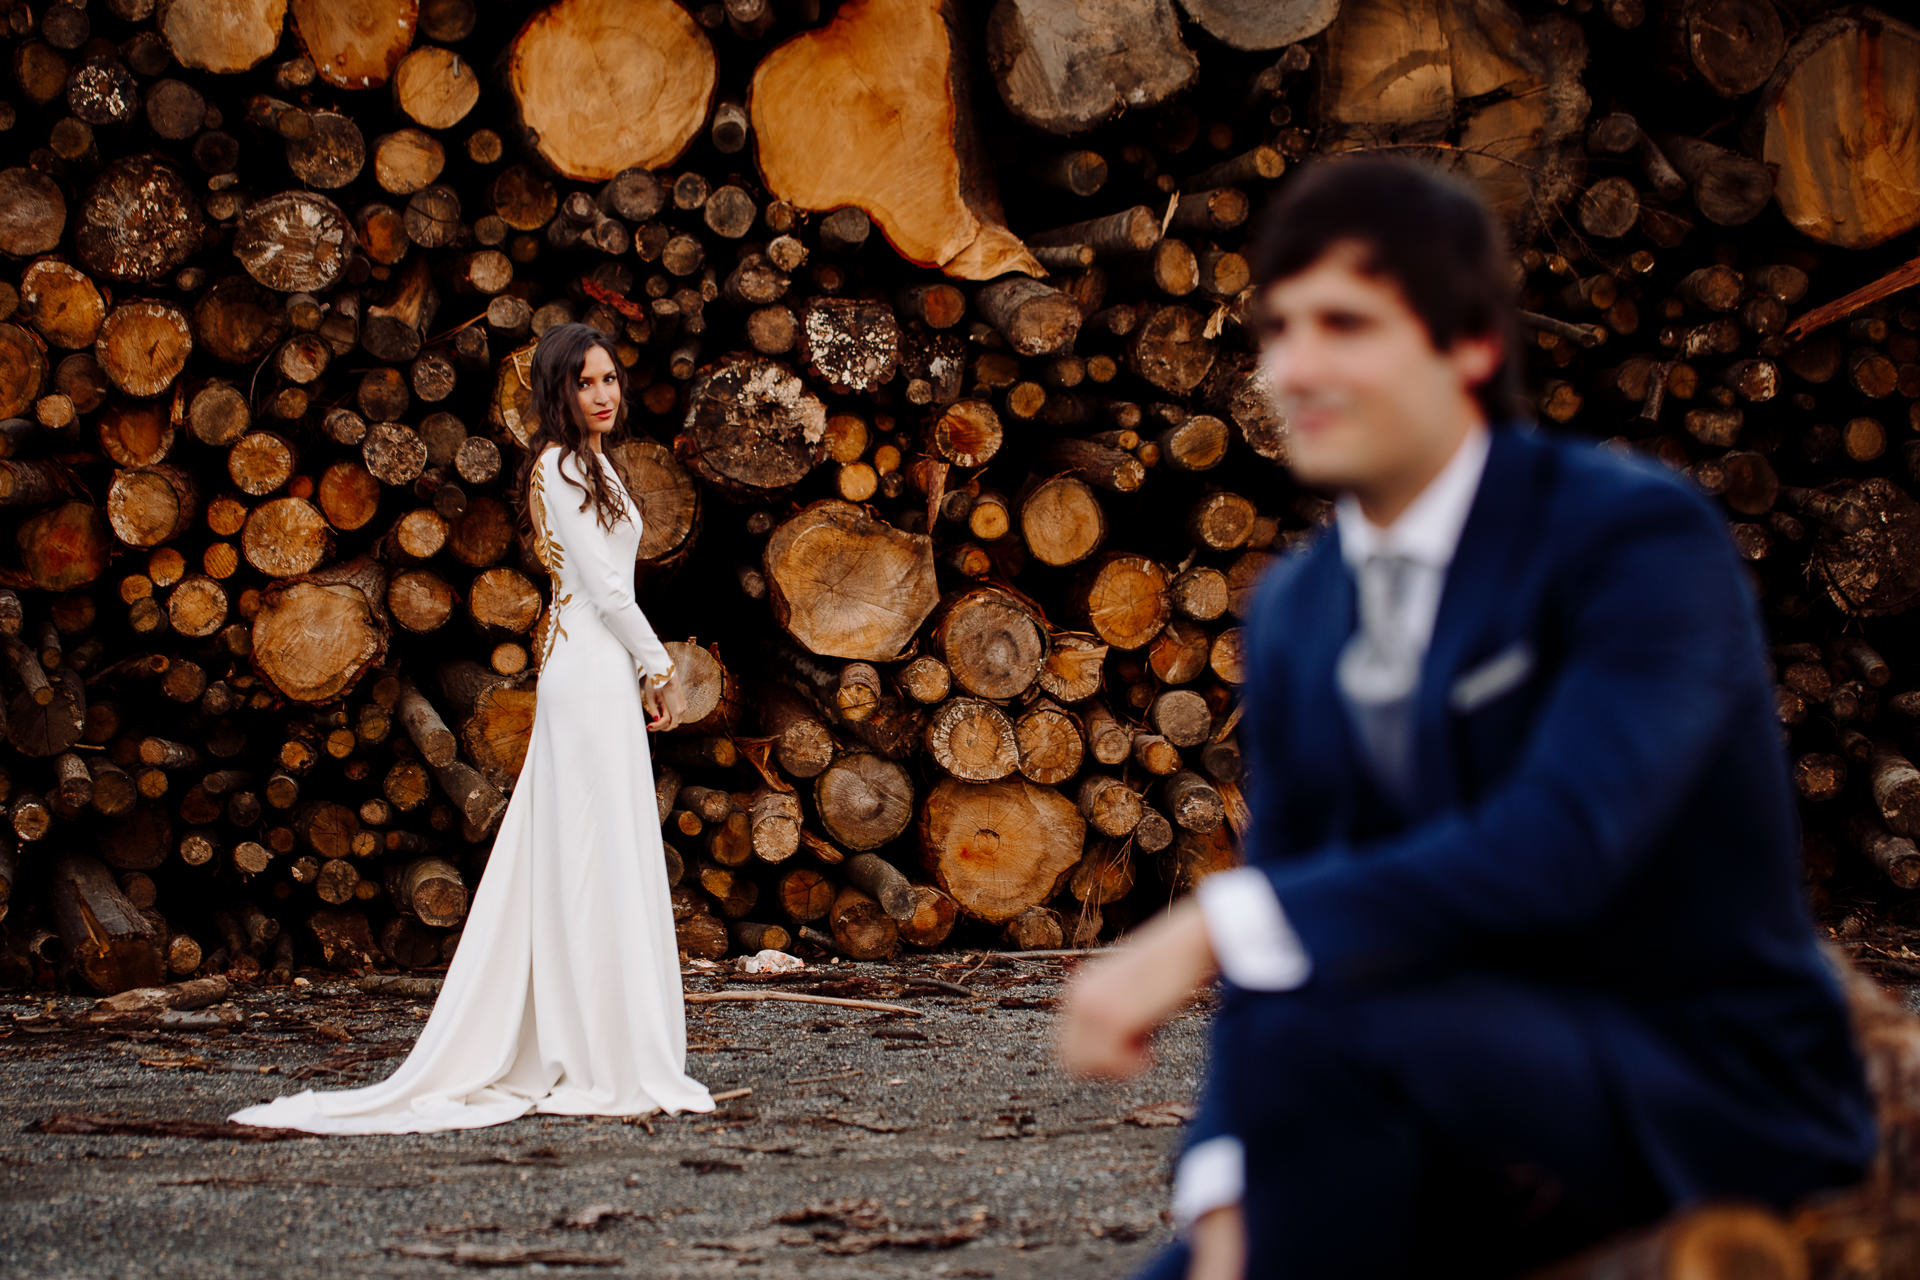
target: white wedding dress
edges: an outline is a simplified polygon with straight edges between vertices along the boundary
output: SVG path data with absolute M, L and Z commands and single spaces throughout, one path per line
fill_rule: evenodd
M 530 486 L 537 552 L 552 578 L 552 599 L 535 642 L 543 651 L 529 748 L 437 1002 L 418 1041 L 398 1071 L 381 1083 L 347 1091 L 298 1093 L 234 1113 L 235 1122 L 327 1133 L 406 1133 L 488 1126 L 530 1113 L 611 1115 L 712 1110 L 709 1090 L 686 1075 L 684 1005 L 639 678 L 663 684 L 672 661 L 635 603 L 632 582 L 640 529 L 638 509 L 609 464 L 604 469 L 628 516 L 608 534 L 580 504 L 581 490 L 563 479 L 556 446 L 539 458 Z M 578 455 L 565 468 L 583 478 Z

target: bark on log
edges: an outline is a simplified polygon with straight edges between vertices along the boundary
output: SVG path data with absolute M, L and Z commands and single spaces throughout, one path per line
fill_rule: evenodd
M 107 868 L 91 857 L 69 854 L 56 861 L 51 874 L 50 904 L 70 965 L 86 984 L 102 995 L 161 983 L 163 967 L 159 940 L 147 919 L 127 900 Z
M 703 480 L 730 496 L 743 497 L 779 494 L 800 481 L 821 459 L 826 425 L 825 407 L 783 365 L 757 357 L 731 357 L 702 372 L 689 387 L 686 425 L 675 441 L 675 455 Z
M 1107 0 L 1098 6 L 1060 7 L 1033 0 L 999 0 L 987 22 L 987 62 L 1003 100 L 1014 114 L 1029 124 L 1060 134 L 1075 134 L 1099 125 L 1129 109 L 1155 106 L 1185 89 L 1197 76 L 1200 64 L 1182 40 L 1170 0 Z
M 206 228 L 203 212 L 189 182 L 177 167 L 156 155 L 141 155 L 114 162 L 92 183 L 75 216 L 74 250 L 88 270 L 122 282 L 158 282 L 175 271 L 201 247 Z

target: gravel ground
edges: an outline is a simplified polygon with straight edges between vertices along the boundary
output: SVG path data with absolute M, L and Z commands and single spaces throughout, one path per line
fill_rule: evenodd
M 900 1002 L 924 1016 L 788 1003 L 689 1006 L 690 1071 L 716 1091 L 751 1089 L 713 1114 L 650 1121 L 535 1117 L 468 1133 L 247 1141 L 125 1133 L 62 1135 L 29 1132 L 52 1115 L 80 1113 L 123 1121 L 219 1121 L 234 1108 L 286 1091 L 372 1082 L 390 1072 L 418 1033 L 428 999 L 374 995 L 316 973 L 310 986 L 235 991 L 245 1026 L 225 1032 L 53 1030 L 46 998 L 0 995 L 0 1272 L 41 1277 L 436 1276 L 473 1266 L 585 1275 L 828 1277 L 1120 1277 L 1137 1268 L 1166 1237 L 1167 1161 L 1201 1064 L 1203 1012 L 1197 1007 L 1167 1030 L 1156 1070 L 1127 1087 L 1076 1085 L 1050 1066 L 1046 1036 L 1064 968 L 1058 961 L 952 959 L 893 966 L 839 965 L 782 980 L 777 988 Z M 967 982 L 972 998 L 905 983 L 914 974 Z M 79 1013 L 90 1000 L 54 999 L 53 1013 Z M 720 979 L 696 976 L 688 990 L 722 990 Z M 734 977 L 725 990 L 767 989 Z
M 56 1017 L 87 1010 L 90 999 L 0 996 L 0 1275 L 60 1277 L 444 1276 L 469 1267 L 574 1275 L 841 1277 L 1117 1278 L 1136 1270 L 1165 1239 L 1168 1159 L 1202 1062 L 1204 1010 L 1197 1005 L 1165 1031 L 1155 1071 L 1127 1087 L 1069 1083 L 1050 1064 L 1046 1041 L 1063 962 L 972 957 L 819 968 L 773 981 L 690 974 L 689 991 L 787 990 L 908 1004 L 922 1016 L 792 1003 L 737 1003 L 689 1006 L 690 1070 L 716 1092 L 752 1090 L 711 1114 L 629 1123 L 614 1119 L 528 1118 L 494 1128 L 451 1134 L 244 1141 L 222 1126 L 210 1137 L 155 1136 L 151 1122 L 219 1122 L 236 1107 L 299 1088 L 347 1086 L 382 1079 L 412 1045 L 431 998 L 370 994 L 323 974 L 293 989 L 239 989 L 232 1003 L 246 1021 L 233 1031 L 67 1029 Z M 134 1132 L 33 1133 L 49 1117 L 79 1113 L 133 1126 Z M 916 976 L 966 984 L 970 997 L 911 982 Z M 1893 990 L 1920 1012 L 1920 984 Z

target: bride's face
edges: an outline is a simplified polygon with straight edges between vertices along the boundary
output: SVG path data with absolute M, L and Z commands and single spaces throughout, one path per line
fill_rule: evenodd
M 589 350 L 575 380 L 576 406 L 580 422 L 589 439 L 610 432 L 615 424 L 621 401 L 621 392 L 614 362 L 605 347 L 595 346 Z

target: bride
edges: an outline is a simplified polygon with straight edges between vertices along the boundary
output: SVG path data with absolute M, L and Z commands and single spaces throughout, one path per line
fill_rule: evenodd
M 235 1122 L 327 1133 L 404 1133 L 487 1126 L 532 1113 L 607 1115 L 712 1110 L 708 1089 L 686 1075 L 683 999 L 646 732 L 675 726 L 686 705 L 668 654 L 634 602 L 633 571 L 641 531 L 639 507 L 603 456 L 603 443 L 625 434 L 624 375 L 602 333 L 581 324 L 563 324 L 544 333 L 533 357 L 532 394 L 539 421 L 519 488 L 537 555 L 552 579 L 551 601 L 536 639 L 541 661 L 530 744 L 457 950 L 427 1024 L 406 1061 L 384 1082 L 352 1091 L 299 1093 L 236 1112 Z

